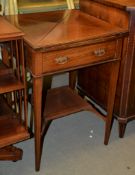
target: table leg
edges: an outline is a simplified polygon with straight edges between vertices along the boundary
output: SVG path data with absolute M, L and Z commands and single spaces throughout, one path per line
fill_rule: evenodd
M 69 87 L 73 89 L 75 89 L 77 77 L 77 70 L 73 70 L 75 71 L 70 71 L 69 74 Z
M 111 67 L 111 71 L 109 83 L 109 89 L 107 105 L 107 114 L 105 124 L 105 133 L 104 144 L 107 145 L 109 140 L 111 129 L 113 121 L 113 111 L 115 96 L 116 89 L 118 76 L 119 68 L 119 64 L 121 64 L 117 61 L 112 63 L 110 64 L 112 64 Z
M 119 137 L 122 138 L 124 137 L 125 131 L 127 124 L 127 120 L 126 122 L 122 122 L 118 120 L 119 124 Z
M 44 108 L 47 94 L 47 91 L 51 88 L 52 82 L 52 75 L 47 76 L 43 77 L 43 84 L 42 97 L 43 97 L 42 100 L 43 98 L 42 103 L 42 107 L 44 111 Z M 42 112 L 43 112 L 43 111 L 42 110 Z
M 43 82 L 42 77 L 38 77 L 40 78 L 33 78 L 33 94 L 34 110 L 34 128 L 35 132 L 34 130 L 35 138 L 35 165 L 36 171 L 39 171 L 40 167 L 41 155 L 41 150 L 42 152 L 41 147 L 41 125 L 42 109 L 42 86 Z

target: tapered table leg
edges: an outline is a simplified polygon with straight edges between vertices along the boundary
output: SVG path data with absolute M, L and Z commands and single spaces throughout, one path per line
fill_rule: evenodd
M 112 64 L 111 67 L 111 71 L 109 86 L 108 100 L 107 103 L 107 114 L 105 122 L 105 133 L 104 144 L 107 145 L 109 140 L 111 130 L 113 119 L 113 109 L 115 97 L 116 88 L 117 84 L 118 75 L 119 69 L 119 64 L 121 64 L 117 61 L 112 63 L 110 64 Z
M 42 108 L 42 86 L 43 82 L 42 78 L 33 78 L 33 93 L 34 115 L 34 126 L 35 142 L 35 165 L 36 171 L 39 171 L 40 167 L 41 155 L 41 150 L 42 152 L 41 147 L 41 123 L 42 111 L 41 106 Z

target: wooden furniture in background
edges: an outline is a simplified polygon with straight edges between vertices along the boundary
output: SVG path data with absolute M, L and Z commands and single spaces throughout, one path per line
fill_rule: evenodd
M 35 158 L 36 170 L 39 170 L 41 157 L 44 134 L 52 120 L 76 112 L 83 110 L 90 110 L 95 112 L 93 107 L 76 95 L 74 90 L 75 80 L 74 71 L 86 67 L 101 64 L 107 64 L 109 61 L 111 65 L 111 74 L 109 82 L 109 90 L 107 108 L 107 115 L 98 114 L 105 122 L 105 134 L 104 143 L 107 144 L 109 139 L 112 121 L 112 115 L 115 93 L 117 79 L 122 48 L 123 38 L 127 34 L 127 30 L 121 28 L 103 21 L 80 11 L 81 10 L 68 10 L 64 11 L 49 12 L 43 13 L 27 14 L 8 16 L 6 18 L 25 33 L 24 37 L 26 66 L 31 73 L 33 81 L 34 118 L 35 138 Z M 42 87 L 43 83 L 43 77 L 60 73 L 66 72 L 70 72 L 70 76 L 69 87 L 62 87 L 54 89 L 50 89 L 47 93 L 47 96 Z
M 19 13 L 24 13 L 37 12 L 50 11 L 54 11 L 58 10 L 67 9 L 68 7 L 67 0 L 18 0 L 18 9 Z
M 79 0 L 73 0 L 75 8 L 78 9 L 79 7 Z
M 123 46 L 124 49 L 120 66 L 120 74 L 117 88 L 115 101 L 114 114 L 117 118 L 119 123 L 119 136 L 123 138 L 127 122 L 135 119 L 135 62 L 135 56 L 134 51 L 135 43 L 134 39 L 135 35 L 135 1 L 131 0 L 101 0 L 103 1 L 97 0 L 80 0 L 80 9 L 86 13 L 95 17 L 101 19 L 117 26 L 121 28 L 129 30 L 129 35 Z M 90 68 L 79 71 L 78 82 L 78 88 L 82 94 L 87 96 L 94 101 L 98 105 L 106 110 L 107 105 L 108 87 L 108 80 L 110 72 L 110 66 L 108 63 L 108 66 L 100 65 L 97 67 Z M 88 87 L 91 86 L 91 88 Z
M 13 144 L 29 138 L 29 135 L 27 125 L 27 109 L 25 75 L 24 59 L 23 50 L 23 33 L 8 22 L 1 16 L 0 17 L 0 24 L 1 28 L 0 33 L 0 43 L 2 55 L 2 60 L 0 60 L 0 160 L 14 160 L 14 161 L 18 160 L 22 158 L 22 150 L 14 147 L 11 145 Z M 23 109 L 24 111 L 24 118 L 23 115 Z
M 39 12 L 52 11 L 68 9 L 79 8 L 79 0 L 17 0 L 18 4 L 18 9 L 19 13 L 28 13 Z

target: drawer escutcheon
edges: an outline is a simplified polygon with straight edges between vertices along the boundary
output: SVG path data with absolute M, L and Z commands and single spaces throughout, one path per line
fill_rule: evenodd
M 68 62 L 69 60 L 69 58 L 65 56 L 60 56 L 62 57 L 55 58 L 56 65 L 57 64 L 64 64 Z
M 99 56 L 98 57 L 105 55 L 105 53 L 106 53 L 104 48 L 100 48 L 94 51 L 95 56 Z

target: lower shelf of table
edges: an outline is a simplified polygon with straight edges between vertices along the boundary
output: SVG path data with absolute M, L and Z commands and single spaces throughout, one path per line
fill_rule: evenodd
M 67 86 L 63 86 L 65 87 L 60 87 L 52 89 L 49 90 L 47 94 L 45 105 L 44 113 L 44 117 L 45 121 L 53 120 L 58 118 L 63 117 L 67 115 L 85 110 L 92 111 L 92 112 L 97 113 L 103 118 L 105 117 L 103 116 L 101 116 L 90 104 L 77 94 L 77 92 L 76 92 Z
M 19 116 L 14 113 L 12 109 L 6 104 L 5 100 L 2 100 L 2 98 L 0 98 L 0 148 L 16 143 L 29 138 L 29 134 L 27 130 L 23 124 L 20 120 Z

